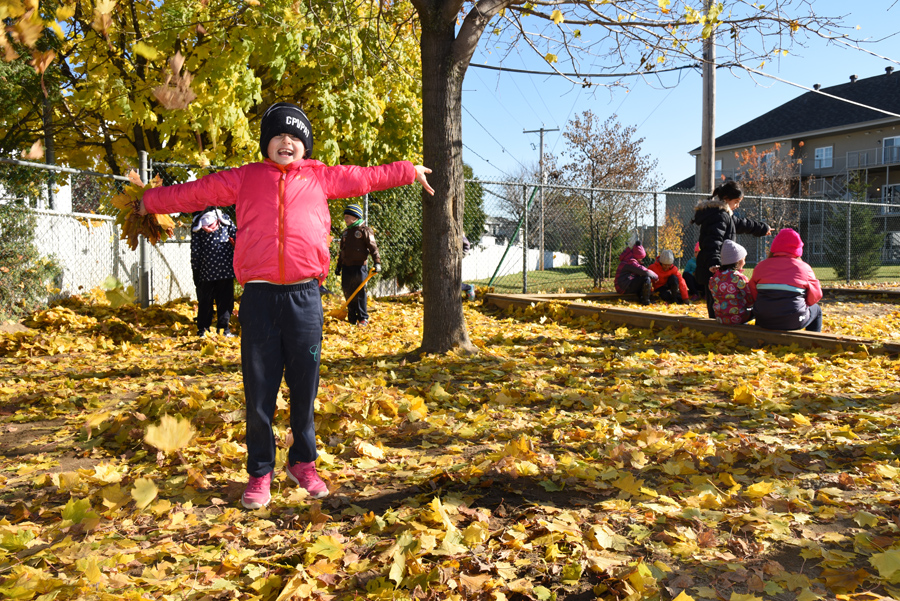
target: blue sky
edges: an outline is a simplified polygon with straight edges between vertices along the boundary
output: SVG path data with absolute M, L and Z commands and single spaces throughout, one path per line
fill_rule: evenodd
M 687 153 L 700 145 L 702 80 L 697 70 L 684 70 L 651 78 L 628 78 L 626 89 L 576 88 L 562 78 L 498 72 L 469 66 L 463 88 L 463 157 L 480 179 L 505 180 L 523 168 L 536 166 L 539 156 L 539 134 L 524 134 L 523 130 L 560 129 L 544 135 L 545 150 L 559 155 L 564 147 L 562 134 L 570 118 L 589 109 L 603 119 L 615 113 L 622 124 L 637 126 L 636 136 L 644 138 L 643 151 L 658 160 L 658 172 L 668 187 L 693 174 L 694 159 Z M 817 83 L 825 87 L 846 83 L 853 74 L 861 78 L 885 74 L 885 67 L 893 66 L 900 77 L 900 0 L 815 0 L 816 14 L 843 17 L 849 35 L 862 39 L 883 41 L 865 46 L 870 50 L 895 62 L 810 39 L 807 48 L 796 47 L 778 62 L 768 62 L 762 71 L 776 77 L 810 87 Z M 744 71 L 717 70 L 716 136 L 720 135 L 806 92 L 805 90 L 764 77 L 752 76 Z M 484 41 L 471 63 L 519 69 L 548 70 L 529 48 L 511 54 L 500 65 L 500 54 L 487 52 Z

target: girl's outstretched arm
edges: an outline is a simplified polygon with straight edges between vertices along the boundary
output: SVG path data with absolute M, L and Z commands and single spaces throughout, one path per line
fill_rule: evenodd
M 426 192 L 433 196 L 435 192 L 433 188 L 429 184 L 426 178 L 426 174 L 433 172 L 430 168 L 425 167 L 421 165 L 415 165 L 416 176 L 415 180 L 421 183 Z

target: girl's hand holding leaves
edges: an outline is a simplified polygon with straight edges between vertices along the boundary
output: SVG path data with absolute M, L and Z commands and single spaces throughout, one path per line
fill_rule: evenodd
M 142 200 L 145 190 L 158 187 L 162 184 L 162 179 L 158 176 L 145 186 L 136 172 L 132 170 L 128 175 L 131 184 L 125 186 L 123 192 L 112 199 L 112 204 L 119 210 L 115 221 L 121 228 L 121 239 L 126 241 L 129 247 L 133 250 L 137 249 L 139 236 L 143 235 L 154 245 L 174 235 L 175 222 L 167 215 L 148 214 L 142 210 L 143 206 Z

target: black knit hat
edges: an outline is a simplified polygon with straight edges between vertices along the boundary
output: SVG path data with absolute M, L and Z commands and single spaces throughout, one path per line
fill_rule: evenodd
M 291 103 L 280 102 L 274 104 L 267 109 L 261 121 L 260 148 L 263 158 L 270 158 L 267 154 L 267 147 L 272 138 L 285 133 L 295 136 L 301 140 L 306 150 L 303 158 L 310 158 L 313 145 L 313 135 L 310 121 L 302 109 L 298 106 Z

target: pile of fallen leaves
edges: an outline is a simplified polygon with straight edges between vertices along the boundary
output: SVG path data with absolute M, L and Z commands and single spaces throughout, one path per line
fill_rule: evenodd
M 162 185 L 162 179 L 158 175 L 145 186 L 138 174 L 133 170 L 127 175 L 132 184 L 124 186 L 122 193 L 115 196 L 112 200 L 112 204 L 118 211 L 116 217 L 116 224 L 121 228 L 120 238 L 125 241 L 133 251 L 137 248 L 140 237 L 143 236 L 153 245 L 165 240 L 174 235 L 175 223 L 169 215 L 163 214 L 150 214 L 142 215 L 137 211 L 145 191 Z
M 127 304 L 113 310 L 100 292 L 33 314 L 21 330 L 0 335 L 0 597 L 14 599 L 334 599 L 575 600 L 698 599 L 748 601 L 767 598 L 863 601 L 900 596 L 900 390 L 900 359 L 879 354 L 744 348 L 728 335 L 708 337 L 689 331 L 647 331 L 571 316 L 552 303 L 506 313 L 466 304 L 470 335 L 481 354 L 407 358 L 420 342 L 421 304 L 371 301 L 369 328 L 327 320 L 317 417 L 321 472 L 331 496 L 314 502 L 284 476 L 289 431 L 284 386 L 276 418 L 279 463 L 269 508 L 249 513 L 238 502 L 246 479 L 239 340 L 215 336 L 195 337 L 192 304 L 176 302 L 143 310 Z M 895 305 L 875 302 L 881 329 L 897 332 L 899 316 Z M 825 329 L 838 327 L 839 310 L 826 311 Z

